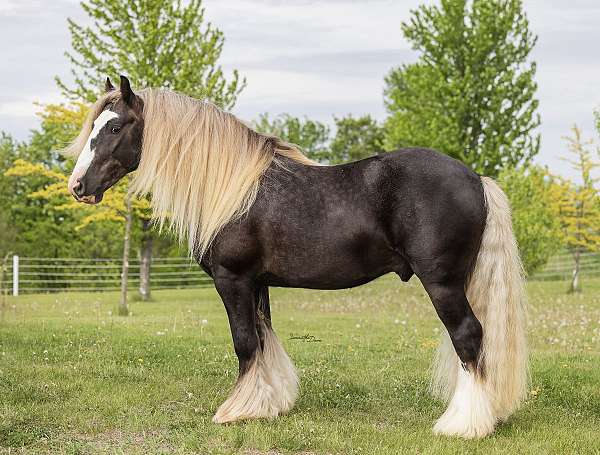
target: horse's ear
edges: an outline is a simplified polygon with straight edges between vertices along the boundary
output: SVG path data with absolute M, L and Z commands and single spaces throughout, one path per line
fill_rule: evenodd
M 122 75 L 120 77 L 120 86 L 121 98 L 126 104 L 131 105 L 134 99 L 135 99 L 135 95 L 131 88 L 130 82 L 126 76 Z
M 105 92 L 107 92 L 107 93 L 114 90 L 115 88 L 110 80 L 110 79 L 108 76 L 105 81 Z

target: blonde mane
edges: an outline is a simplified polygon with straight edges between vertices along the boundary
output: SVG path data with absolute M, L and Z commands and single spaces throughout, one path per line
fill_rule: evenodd
M 306 157 L 296 145 L 286 143 L 278 138 L 256 132 L 233 115 L 223 111 L 211 103 L 191 98 L 168 90 L 147 89 L 136 93 L 143 101 L 144 128 L 141 160 L 138 168 L 132 177 L 131 190 L 139 195 L 150 194 L 153 215 L 162 229 L 165 224 L 182 239 L 188 239 L 190 253 L 202 257 L 220 230 L 228 223 L 244 215 L 250 208 L 255 200 L 263 173 L 278 156 L 284 156 L 309 165 L 317 164 Z M 118 100 L 119 92 L 115 90 L 103 96 L 94 104 L 77 139 L 66 149 L 66 153 L 76 155 L 81 151 L 91 131 L 93 122 L 107 105 Z

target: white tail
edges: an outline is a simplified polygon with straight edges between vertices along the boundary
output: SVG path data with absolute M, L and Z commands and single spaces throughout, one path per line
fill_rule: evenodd
M 431 389 L 433 394 L 446 401 L 450 401 L 450 406 L 435 428 L 435 432 L 466 437 L 477 437 L 484 436 L 492 431 L 496 422 L 506 420 L 519 406 L 527 395 L 529 381 L 528 360 L 526 341 L 526 301 L 524 291 L 522 266 L 512 228 L 510 205 L 505 194 L 491 178 L 481 177 L 487 208 L 487 218 L 479 253 L 466 292 L 471 308 L 483 327 L 482 349 L 479 356 L 477 377 L 472 384 L 462 377 L 466 374 L 462 369 L 447 332 L 445 332 L 435 360 Z M 465 411 L 465 405 L 475 407 L 482 401 L 473 395 L 481 395 L 482 389 L 490 405 L 488 410 L 473 409 Z M 449 421 L 461 411 L 470 422 L 461 427 Z M 462 402 L 461 410 L 454 409 L 457 399 Z M 473 421 L 478 414 L 486 414 L 477 422 Z M 471 393 L 471 398 L 465 398 L 465 393 Z

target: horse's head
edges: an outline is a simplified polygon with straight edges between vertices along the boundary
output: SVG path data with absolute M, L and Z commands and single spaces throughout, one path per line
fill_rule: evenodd
M 116 92 L 112 102 L 108 103 L 93 122 L 91 132 L 82 148 L 71 176 L 68 182 L 68 189 L 76 200 L 90 204 L 99 203 L 102 199 L 104 192 L 127 174 L 137 169 L 140 161 L 142 145 L 142 136 L 144 128 L 143 111 L 143 101 L 132 91 L 129 81 L 126 77 L 121 76 L 119 92 Z M 105 88 L 107 92 L 112 93 L 116 90 L 107 77 Z

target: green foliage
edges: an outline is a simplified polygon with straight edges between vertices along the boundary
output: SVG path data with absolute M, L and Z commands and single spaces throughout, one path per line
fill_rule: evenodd
M 386 124 L 385 146 L 389 149 L 406 146 L 423 146 L 437 149 L 464 162 L 480 173 L 495 177 L 501 169 L 529 162 L 539 149 L 539 135 L 534 131 L 540 123 L 535 96 L 537 85 L 534 79 L 536 64 L 529 61 L 529 55 L 537 39 L 529 30 L 529 24 L 520 0 L 441 0 L 439 6 L 421 6 L 413 11 L 410 21 L 402 24 L 402 32 L 420 56 L 417 63 L 404 65 L 392 70 L 385 79 L 385 101 L 389 114 Z
M 37 166 L 47 169 L 53 162 L 58 174 L 60 170 L 57 166 L 53 155 L 39 146 L 44 135 L 34 133 L 31 143 L 18 143 L 5 133 L 0 136 L 0 255 L 11 252 L 24 256 L 71 257 L 76 256 L 85 257 L 114 256 L 120 249 L 113 239 L 119 235 L 120 226 L 115 223 L 91 226 L 84 232 L 78 233 L 76 229 L 83 219 L 83 212 L 68 213 L 59 208 L 66 200 L 53 194 L 37 197 L 31 197 L 41 188 L 46 188 L 56 181 L 51 173 L 29 173 L 18 178 L 11 177 L 10 172 L 16 162 L 30 163 L 37 162 Z M 77 235 L 77 242 L 73 241 Z
M 66 54 L 71 64 L 75 85 L 71 88 L 57 76 L 56 80 L 65 95 L 74 100 L 95 101 L 99 86 L 108 75 L 126 74 L 137 87 L 166 87 L 199 98 L 207 98 L 224 108 L 232 108 L 245 84 L 245 79 L 241 79 L 236 69 L 228 82 L 218 61 L 224 45 L 224 34 L 205 21 L 201 0 L 180 1 L 144 0 L 121 1 L 117 0 L 85 0 L 80 3 L 88 16 L 94 20 L 94 27 L 84 27 L 69 18 L 69 27 L 73 51 Z
M 510 200 L 512 209 L 513 227 L 526 273 L 530 275 L 544 266 L 552 255 L 560 248 L 560 242 L 556 242 L 560 235 L 560 225 L 558 220 L 553 197 L 553 183 L 546 170 L 541 168 L 532 166 L 526 169 L 507 169 L 500 173 L 498 181 Z
M 8 179 L 3 177 L 3 173 L 10 167 L 16 153 L 17 145 L 13 138 L 2 131 L 0 134 L 0 257 L 3 258 L 6 253 L 13 251 L 17 228 L 12 221 L 10 216 L 11 212 L 13 188 Z
M 355 118 L 350 115 L 342 118 L 335 118 L 336 130 L 336 134 L 330 145 L 330 156 L 329 161 L 332 163 L 340 163 L 354 161 L 378 154 L 383 151 L 384 132 L 382 127 L 369 115 L 365 115 L 361 117 Z
M 306 117 L 302 119 L 288 114 L 283 114 L 271 120 L 267 114 L 262 114 L 257 121 L 252 122 L 257 131 L 277 136 L 288 142 L 298 145 L 311 159 L 328 164 L 335 164 L 359 160 L 383 152 L 384 129 L 369 115 L 355 118 L 351 115 L 339 118 L 334 118 L 336 129 L 336 135 L 331 139 L 330 128 L 325 124 Z
M 571 181 L 557 178 L 557 208 L 562 230 L 562 241 L 573 257 L 573 274 L 569 292 L 581 292 L 579 276 L 582 252 L 600 250 L 600 196 L 597 187 L 599 179 L 593 176 L 594 171 L 600 164 L 594 157 L 590 149 L 593 144 L 592 140 L 583 140 L 580 130 L 575 125 L 572 129 L 572 136 L 565 137 L 571 157 L 565 159 L 580 176 L 581 183 L 575 183 Z M 600 156 L 600 147 L 595 150 Z
M 558 200 L 559 204 L 559 211 L 563 234 L 563 241 L 570 250 L 575 253 L 583 251 L 596 251 L 600 249 L 600 198 L 597 186 L 600 179 L 594 177 L 594 170 L 600 167 L 600 163 L 595 159 L 590 148 L 594 141 L 584 141 L 580 131 L 575 125 L 572 129 L 572 136 L 565 137 L 571 157 L 565 159 L 579 175 L 581 180 L 579 184 L 569 181 L 562 181 L 560 196 Z
M 267 114 L 261 114 L 258 120 L 253 123 L 254 128 L 258 131 L 276 136 L 288 142 L 298 145 L 308 157 L 317 161 L 328 162 L 330 154 L 328 146 L 330 130 L 328 126 L 320 122 L 306 118 L 302 119 L 287 114 L 283 114 L 271 120 Z

